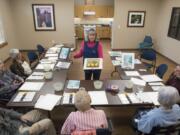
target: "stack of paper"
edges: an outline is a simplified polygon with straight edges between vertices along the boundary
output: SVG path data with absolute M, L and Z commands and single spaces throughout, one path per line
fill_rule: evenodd
M 147 82 L 161 82 L 162 80 L 162 79 L 158 77 L 158 76 L 154 74 L 155 75 L 145 75 L 141 76 L 142 79 Z
M 58 57 L 48 57 L 48 60 L 54 63 L 55 62 L 58 60 Z
M 121 57 L 122 56 L 122 52 L 120 51 L 109 51 L 109 55 L 113 57 L 113 56 L 117 56 Z
M 136 94 L 139 99 L 145 103 L 153 103 L 155 105 L 159 105 L 158 98 L 158 92 L 145 92 L 141 93 L 136 93 Z
M 117 60 L 112 60 L 112 64 L 115 66 L 121 66 L 121 62 Z
M 131 82 L 132 81 L 134 85 L 145 86 L 146 86 L 146 82 L 143 80 L 136 78 L 131 78 Z
M 79 89 L 80 85 L 80 80 L 69 80 L 68 83 L 67 88 L 70 89 Z
M 19 92 L 16 96 L 14 100 L 12 101 L 15 102 L 32 102 L 34 97 L 36 93 L 37 92 Z
M 25 82 L 19 89 L 19 90 L 24 91 L 40 91 L 40 90 L 44 84 L 44 82 Z
M 118 96 L 122 104 L 130 104 L 130 103 L 125 94 L 118 94 Z
M 61 103 L 66 104 L 74 104 L 74 99 L 75 93 L 64 93 L 63 96 L 63 102 Z
M 91 105 L 104 105 L 108 104 L 108 103 L 105 91 L 90 91 L 88 92 L 91 98 Z
M 44 70 L 45 66 L 46 67 L 50 68 L 50 70 L 53 70 L 55 65 L 56 64 L 38 64 L 38 67 L 37 65 L 36 69 L 43 70 Z
M 45 95 L 41 95 L 35 105 L 35 108 L 46 110 L 50 111 L 53 110 L 53 109 L 59 101 L 60 101 L 62 96 L 52 94 L 49 94 Z
M 71 64 L 70 62 L 61 62 L 61 61 L 57 63 L 56 67 L 63 69 L 69 69 L 69 68 Z
M 139 59 L 135 59 L 134 63 L 135 61 L 135 64 L 141 64 L 142 63 Z
M 163 86 L 165 85 L 161 82 L 155 82 L 151 83 L 147 83 L 151 86 Z
M 58 57 L 58 53 L 53 53 L 55 54 L 51 53 L 48 53 L 44 56 L 47 57 Z
M 44 73 L 42 72 L 35 72 L 31 74 L 27 79 L 28 80 L 43 80 L 44 78 Z
M 128 76 L 140 76 L 139 72 L 137 71 L 125 71 L 125 74 Z
M 129 93 L 127 94 L 132 103 L 141 103 L 143 102 L 139 99 L 137 97 L 134 93 Z
M 49 64 L 53 63 L 49 60 L 47 59 L 44 59 L 40 60 L 40 63 L 43 64 Z

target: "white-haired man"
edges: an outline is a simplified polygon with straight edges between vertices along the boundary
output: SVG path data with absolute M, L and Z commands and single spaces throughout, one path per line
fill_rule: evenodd
M 92 108 L 91 107 L 91 100 L 90 96 L 85 89 L 78 91 L 75 96 L 75 107 L 79 110 L 75 112 L 71 112 L 67 119 L 66 120 L 62 128 L 61 133 L 61 134 L 65 135 L 70 134 L 73 132 L 80 131 L 87 131 L 88 133 L 88 129 L 90 131 L 95 130 L 98 128 L 108 128 L 107 120 L 104 111 L 100 110 L 96 110 Z
M 24 78 L 25 78 L 32 73 L 32 71 L 29 65 L 22 56 L 22 55 L 18 49 L 11 49 L 9 53 L 10 53 L 10 57 L 12 58 L 12 63 L 10 67 L 10 68 L 13 73 L 18 75 Z
M 144 133 L 150 133 L 153 128 L 158 126 L 163 127 L 169 126 L 177 123 L 180 118 L 180 108 L 176 103 L 180 98 L 179 94 L 176 88 L 169 86 L 163 86 L 165 87 L 161 87 L 159 91 L 158 100 L 160 104 L 160 107 L 158 108 L 156 108 L 150 111 L 146 114 L 142 116 L 138 122 L 138 130 Z

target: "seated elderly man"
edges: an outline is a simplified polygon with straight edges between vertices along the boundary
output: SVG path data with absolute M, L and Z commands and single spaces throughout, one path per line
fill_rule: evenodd
M 38 134 L 45 135 L 56 135 L 56 132 L 52 122 L 48 119 L 46 117 L 45 112 L 41 112 L 37 110 L 34 110 L 24 115 L 21 114 L 12 110 L 8 110 L 6 109 L 0 108 L 0 135 L 40 135 Z
M 18 49 L 11 49 L 10 52 L 10 56 L 12 59 L 12 63 L 10 67 L 10 68 L 13 73 L 18 75 L 24 78 L 25 78 L 32 73 L 32 71 L 28 63 L 25 61 L 20 52 Z
M 158 98 L 159 104 L 160 102 L 160 107 L 158 108 L 156 108 L 148 112 L 141 117 L 137 124 L 138 126 L 138 130 L 144 133 L 150 133 L 153 128 L 158 126 L 163 127 L 169 126 L 177 123 L 180 118 L 180 107 L 176 104 L 177 100 L 179 100 L 180 99 L 179 94 L 176 88 L 169 86 L 165 86 L 161 88 L 160 87 Z
M 0 100 L 9 100 L 14 94 L 19 86 L 24 82 L 23 78 L 20 77 L 16 75 L 10 71 L 5 69 L 4 63 L 0 60 Z
M 104 111 L 100 110 L 96 110 L 92 108 L 91 107 L 91 100 L 90 96 L 86 91 L 85 89 L 81 89 L 76 93 L 75 98 L 75 107 L 79 110 L 75 112 L 71 112 L 67 119 L 66 120 L 62 128 L 61 133 L 61 134 L 65 135 L 70 134 L 77 131 L 88 131 L 95 130 L 98 128 L 108 128 L 107 120 Z
M 166 85 L 172 86 L 176 88 L 177 88 L 177 89 L 179 92 L 180 94 L 180 66 L 177 66 L 174 71 L 171 75 L 166 83 Z

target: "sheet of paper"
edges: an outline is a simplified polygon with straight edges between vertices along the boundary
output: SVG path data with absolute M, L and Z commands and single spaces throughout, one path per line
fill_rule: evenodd
M 58 53 L 53 53 L 55 54 L 51 53 L 53 54 L 46 54 L 45 57 L 58 57 Z
M 131 78 L 131 80 L 133 83 L 133 84 L 142 86 L 146 86 L 146 82 L 143 80 L 136 78 Z
M 108 51 L 109 55 L 113 57 L 113 56 L 117 56 L 121 57 L 122 56 L 122 52 L 120 51 L 109 51 L 109 53 Z
M 91 105 L 104 105 L 108 104 L 108 103 L 105 91 L 88 91 L 89 94 L 91 98 Z
M 71 64 L 70 62 L 61 62 L 61 61 L 57 63 L 56 67 L 64 69 L 69 69 L 69 68 Z
M 139 69 L 139 71 L 143 72 L 147 72 L 147 69 Z
M 142 101 L 133 93 L 127 93 L 128 96 L 131 101 L 131 102 L 136 104 L 137 103 L 142 103 Z
M 14 100 L 12 101 L 15 102 L 32 102 L 33 99 L 36 93 L 37 92 L 19 92 L 16 96 Z
M 43 59 L 39 61 L 41 62 L 39 63 L 44 64 L 51 64 L 53 62 L 47 59 Z
M 44 84 L 44 82 L 25 82 L 19 89 L 19 90 L 26 91 L 40 91 L 40 90 Z
M 50 111 L 53 110 L 53 109 L 59 101 L 60 101 L 62 96 L 52 94 L 48 94 L 46 95 L 41 95 L 37 101 L 35 105 L 35 108 L 37 108 Z
M 122 104 L 130 104 L 129 100 L 128 99 L 125 94 L 118 94 L 118 96 Z
M 121 66 L 121 62 L 117 60 L 112 60 L 112 64 L 115 66 Z
M 116 60 L 121 61 L 122 61 L 122 57 L 115 57 Z
M 125 74 L 128 76 L 140 76 L 139 72 L 137 71 L 125 71 Z
M 74 104 L 74 99 L 75 93 L 68 93 L 64 92 L 63 97 L 63 102 L 61 103 L 66 104 Z
M 46 66 L 50 67 L 51 71 L 52 69 L 53 71 L 55 64 L 38 64 L 36 68 L 36 69 L 43 70 L 44 70 L 45 66 L 48 67 Z
M 34 72 L 30 75 L 37 76 L 44 76 L 45 73 L 43 72 Z
M 136 93 L 137 96 L 140 100 L 141 98 L 141 102 L 142 101 L 145 103 L 153 103 L 155 105 L 159 105 L 158 98 L 158 92 L 143 92 L 141 93 Z
M 67 88 L 70 89 L 79 89 L 80 85 L 80 80 L 69 80 L 68 83 Z
M 160 88 L 161 87 L 163 86 L 152 86 L 150 87 L 154 90 L 152 91 L 158 91 Z
M 134 63 L 135 61 L 135 64 L 141 64 L 142 63 L 139 59 L 135 59 Z
M 31 75 L 26 79 L 29 80 L 43 80 L 44 78 L 44 76 L 36 75 Z
M 48 57 L 48 61 L 49 60 L 52 62 L 54 62 L 58 60 L 58 57 Z
M 161 82 L 156 82 L 152 83 L 147 83 L 151 86 L 163 86 L 165 85 Z
M 163 80 L 156 75 L 154 74 L 152 75 L 145 75 L 141 76 L 142 79 L 147 82 L 161 82 Z

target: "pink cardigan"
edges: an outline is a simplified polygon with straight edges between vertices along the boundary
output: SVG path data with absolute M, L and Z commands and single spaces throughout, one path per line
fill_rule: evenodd
M 79 52 L 77 52 L 74 56 L 74 58 L 79 58 L 83 56 L 84 48 L 84 40 L 81 44 L 81 48 L 80 48 Z M 99 57 L 98 55 L 99 58 L 103 58 L 103 51 L 102 44 L 103 43 L 99 42 L 98 49 L 98 53 Z M 93 48 L 95 46 L 95 42 L 88 42 L 88 46 L 89 48 Z

